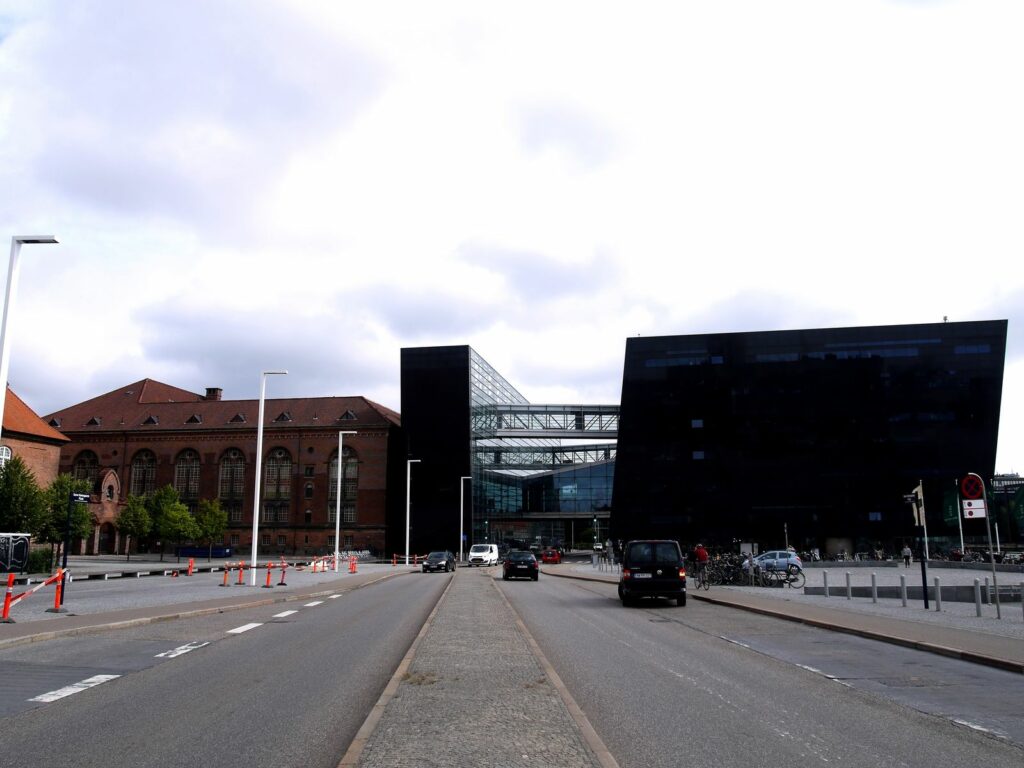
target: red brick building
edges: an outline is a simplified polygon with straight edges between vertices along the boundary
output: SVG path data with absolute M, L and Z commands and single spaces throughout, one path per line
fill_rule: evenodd
M 114 525 L 117 514 L 129 495 L 145 495 L 170 484 L 193 512 L 201 499 L 218 499 L 230 518 L 223 543 L 243 555 L 251 550 L 259 400 L 224 400 L 220 389 L 210 388 L 202 395 L 151 380 L 145 379 L 43 417 L 71 441 L 60 450 L 60 470 L 91 481 L 94 486 L 92 509 L 98 523 L 93 541 L 82 543 L 85 553 L 122 553 L 125 546 Z M 258 552 L 265 555 L 312 555 L 333 552 L 337 495 L 339 431 L 353 431 L 343 438 L 340 539 L 339 549 L 384 552 L 388 507 L 398 502 L 388 498 L 388 457 L 401 442 L 400 415 L 361 396 L 311 398 L 265 400 Z
M 0 465 L 15 456 L 19 456 L 34 476 L 39 487 L 45 489 L 57 476 L 62 445 L 69 443 L 69 439 L 45 422 L 8 387 L 3 412 L 3 424 L 0 439 Z

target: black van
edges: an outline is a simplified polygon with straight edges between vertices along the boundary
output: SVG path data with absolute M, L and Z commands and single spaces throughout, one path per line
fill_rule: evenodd
M 634 540 L 626 543 L 623 549 L 618 595 L 624 606 L 632 604 L 640 597 L 664 597 L 677 600 L 677 606 L 686 606 L 686 572 L 684 559 L 678 542 L 674 540 Z

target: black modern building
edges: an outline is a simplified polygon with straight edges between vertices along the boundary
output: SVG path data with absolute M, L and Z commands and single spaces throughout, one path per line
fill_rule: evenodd
M 923 481 L 930 536 L 958 542 L 954 484 L 969 471 L 991 478 L 995 463 L 1007 328 L 1006 320 L 995 321 L 635 338 L 627 339 L 611 519 L 612 537 L 659 536 L 730 546 L 739 541 L 759 542 L 762 548 L 787 543 L 801 549 L 864 551 L 915 538 L 911 509 L 902 499 Z M 952 497 L 954 515 L 944 514 Z
M 464 548 L 483 542 L 523 546 L 584 541 L 606 536 L 610 510 L 619 406 L 533 405 L 469 345 L 401 349 L 401 413 L 410 464 L 409 510 L 411 552 L 419 553 L 441 548 L 458 552 L 460 531 L 464 531 Z M 394 547 L 405 539 L 405 516 L 390 521 L 387 539 Z

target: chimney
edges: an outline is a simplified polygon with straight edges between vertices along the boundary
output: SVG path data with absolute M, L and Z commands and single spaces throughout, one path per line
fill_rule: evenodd
M 222 388 L 207 387 L 205 397 L 204 395 L 204 400 L 209 401 L 220 401 L 222 398 Z

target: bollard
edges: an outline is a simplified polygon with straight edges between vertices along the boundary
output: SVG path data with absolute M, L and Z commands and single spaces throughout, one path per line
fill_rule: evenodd
M 187 576 L 192 576 L 194 571 L 194 558 L 189 558 L 188 566 L 187 571 Z
M 224 570 L 223 579 L 223 583 L 219 586 L 225 587 L 229 587 L 228 580 L 230 569 L 230 564 L 227 564 L 227 566 Z
M 244 563 L 239 561 L 238 566 L 238 578 L 237 585 L 244 585 L 244 574 L 243 576 L 244 568 Z
M 986 576 L 984 579 L 984 585 L 983 600 L 984 604 L 989 605 L 991 604 L 991 596 L 989 582 L 989 578 Z
M 934 580 L 935 596 L 934 594 L 935 608 L 936 612 L 941 612 L 941 586 L 939 577 L 935 577 Z
M 852 599 L 851 572 L 846 572 L 845 576 L 846 582 L 846 595 L 848 600 Z
M 828 569 L 823 571 L 823 578 L 824 594 L 827 599 L 829 596 Z
M 56 587 L 55 592 L 55 600 L 53 609 L 48 609 L 48 612 L 59 613 L 67 612 L 61 607 L 62 601 L 62 595 L 63 577 L 64 570 L 59 568 L 57 571 L 57 578 L 55 583 Z
M 357 574 L 357 558 L 354 556 L 349 556 L 349 574 Z
M 12 572 L 8 574 L 7 587 L 3 607 L 2 614 L 0 614 L 0 623 L 13 623 L 13 620 L 9 618 L 15 574 Z
M 271 580 L 272 568 L 271 563 L 268 563 L 266 569 L 267 567 L 266 574 L 266 582 L 263 586 L 263 588 L 272 588 Z
M 974 580 L 974 591 L 976 611 L 976 617 L 981 617 L 982 616 L 980 580 L 976 578 Z
M 285 572 L 287 568 L 287 563 L 282 560 L 281 567 L 281 579 L 277 586 L 287 586 L 285 580 Z
M 397 554 L 393 554 L 392 563 L 392 565 L 393 567 L 397 565 Z
M 873 603 L 877 604 L 878 600 L 877 587 L 876 577 L 876 573 L 873 572 L 871 575 L 871 585 L 872 599 Z

